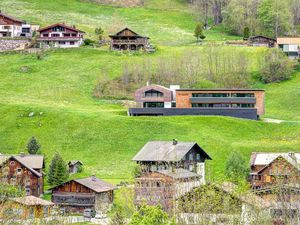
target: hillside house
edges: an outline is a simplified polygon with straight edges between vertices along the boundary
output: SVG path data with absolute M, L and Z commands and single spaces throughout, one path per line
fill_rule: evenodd
M 259 153 L 255 152 L 251 154 L 250 167 L 250 182 L 253 189 L 258 189 L 265 188 L 270 186 L 286 184 L 300 184 L 300 153 Z
M 33 33 L 39 29 L 39 25 L 34 25 L 28 24 L 24 21 L 17 19 L 11 16 L 9 16 L 5 14 L 0 11 L 0 38 L 17 38 L 21 37 L 30 38 L 32 37 Z
M 299 58 L 300 46 L 300 36 L 288 36 L 284 37 L 278 37 L 276 46 L 284 52 L 288 57 L 292 59 L 296 59 Z
M 15 18 L 11 16 L 9 16 L 5 14 L 0 11 L 0 38 L 3 37 L 15 38 L 20 36 L 22 32 L 22 24 L 26 23 L 25 22 L 21 20 Z
M 251 46 L 266 47 L 270 48 L 275 47 L 276 43 L 276 40 L 275 39 L 260 35 L 258 36 L 253 36 L 248 39 L 248 44 Z
M 1 219 L 12 220 L 19 220 L 36 219 L 40 219 L 49 217 L 52 215 L 55 204 L 49 201 L 44 200 L 40 198 L 38 198 L 34 196 L 25 196 L 27 197 L 11 198 L 4 202 L 0 209 L 0 217 Z
M 86 209 L 90 209 L 100 213 L 106 213 L 111 207 L 113 203 L 114 198 L 113 193 L 116 187 L 104 181 L 99 179 L 94 176 L 81 179 L 77 179 L 71 180 L 62 184 L 51 189 L 52 191 L 52 202 L 60 206 L 62 210 L 64 210 L 67 212 L 73 212 L 82 213 Z
M 143 36 L 140 35 L 128 28 L 126 28 L 122 30 L 113 35 L 110 35 L 111 41 L 111 49 L 114 50 L 128 50 L 132 51 L 141 50 L 147 50 L 149 47 L 149 37 Z
M 259 196 L 265 201 L 271 204 L 270 213 L 272 217 L 277 224 L 295 224 L 300 225 L 300 183 L 297 184 L 282 184 L 265 187 L 254 191 L 255 194 Z
M 74 174 L 80 172 L 81 168 L 82 170 L 83 163 L 81 161 L 77 160 L 72 160 L 74 161 L 70 161 L 68 162 L 69 172 L 70 174 Z
M 161 205 L 164 210 L 171 213 L 175 205 L 176 200 L 181 196 L 193 189 L 193 188 L 201 185 L 201 176 L 193 172 L 184 169 L 178 168 L 180 169 L 168 170 L 158 170 L 154 172 L 144 173 L 139 177 L 135 179 L 135 194 L 134 201 L 136 205 L 140 205 L 145 202 L 149 205 Z
M 133 116 L 165 116 L 188 115 L 213 115 L 228 116 L 256 120 L 265 113 L 265 94 L 264 90 L 248 89 L 180 89 L 180 86 L 176 85 L 172 85 L 168 88 L 158 85 L 148 85 L 137 90 L 134 95 L 136 106 L 135 108 L 129 108 L 128 115 Z
M 40 155 L 27 155 L 22 153 L 18 155 L 0 155 L 0 178 L 1 182 L 5 182 L 14 185 L 18 186 L 25 190 L 26 195 L 32 195 L 38 197 L 43 194 L 44 176 L 43 170 L 45 167 L 44 160 L 44 156 Z
M 143 148 L 137 153 L 133 159 L 140 166 L 142 173 L 154 172 L 167 170 L 182 169 L 198 174 L 200 177 L 200 183 L 205 184 L 205 160 L 211 160 L 211 158 L 197 143 L 193 142 L 179 142 L 175 139 L 172 141 L 151 141 L 145 144 Z
M 79 30 L 74 26 L 67 26 L 66 24 L 62 23 L 58 23 L 40 29 L 38 30 L 39 34 L 37 41 L 40 47 L 43 48 L 55 47 L 58 48 L 69 48 L 80 47 L 83 43 L 83 37 L 85 33 L 84 31 Z

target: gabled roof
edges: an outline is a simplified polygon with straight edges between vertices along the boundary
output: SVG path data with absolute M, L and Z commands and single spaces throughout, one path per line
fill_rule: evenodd
M 68 165 L 71 166 L 69 165 L 74 165 L 78 163 L 82 165 L 84 164 L 80 161 L 78 160 L 71 160 L 73 161 L 69 161 Z
M 28 206 L 54 206 L 55 204 L 53 202 L 47 201 L 37 197 L 33 196 L 27 196 L 23 197 L 17 198 L 12 198 L 11 200 L 20 204 Z
M 65 27 L 63 28 L 69 29 L 73 31 L 81 33 L 85 33 L 85 32 L 70 26 L 65 25 L 67 24 L 61 23 L 55 23 L 57 24 L 50 25 L 46 27 L 39 29 L 38 32 L 41 32 L 50 28 L 58 26 Z
M 251 166 L 264 166 L 258 173 L 263 170 L 280 157 L 281 157 L 284 159 L 300 171 L 300 153 L 259 153 L 255 152 L 253 153 L 252 153 L 250 162 Z
M 174 179 L 179 179 L 190 178 L 194 178 L 199 177 L 201 176 L 197 174 L 181 168 L 177 168 L 179 169 L 175 169 L 174 171 L 170 170 L 160 170 L 156 171 L 156 172 L 170 177 Z
M 11 16 L 9 16 L 1 12 L 0 11 L 0 16 L 4 17 L 14 22 L 21 23 L 25 23 L 25 21 L 20 20 Z
M 277 42 L 276 41 L 276 39 L 268 37 L 262 35 L 258 35 L 256 36 L 252 36 L 249 38 L 250 40 L 256 38 L 263 38 Z
M 39 177 L 43 176 L 42 175 L 40 172 L 36 171 L 37 169 L 39 170 L 44 168 L 44 156 L 42 155 L 32 155 L 28 154 L 10 155 L 4 155 L 0 154 L 0 166 L 6 162 L 10 159 L 14 159 L 15 160 L 34 174 Z
M 134 37 L 147 38 L 149 37 L 143 36 L 142 36 L 138 34 L 132 30 L 126 27 L 127 28 L 125 28 L 121 30 L 115 34 L 113 35 L 109 35 L 109 37 L 127 37 L 127 35 L 119 35 L 126 30 L 131 32 L 135 35 L 131 36 Z
M 82 185 L 98 193 L 105 192 L 113 190 L 117 189 L 116 188 L 115 186 L 100 179 L 94 176 L 90 176 L 90 177 L 80 179 L 76 179 L 68 181 L 62 184 L 55 187 L 51 188 L 51 190 L 64 185 L 69 182 L 73 181 Z
M 201 153 L 204 157 L 206 159 L 211 159 L 209 155 L 195 142 L 178 142 L 174 145 L 173 141 L 151 141 L 147 143 L 144 146 L 136 155 L 132 160 L 135 161 L 150 161 L 171 162 L 175 162 L 179 161 L 194 147 L 196 147 Z

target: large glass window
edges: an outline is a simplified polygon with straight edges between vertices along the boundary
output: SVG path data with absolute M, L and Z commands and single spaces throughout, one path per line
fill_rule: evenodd
M 65 30 L 65 28 L 64 27 L 56 26 L 58 27 L 54 27 L 53 26 L 52 31 L 57 32 L 61 32 Z
M 230 97 L 230 94 L 228 93 L 192 93 L 192 97 Z
M 162 102 L 145 102 L 144 104 L 144 108 L 163 108 L 164 107 L 164 103 Z
M 158 97 L 163 97 L 163 93 L 152 89 L 153 90 L 146 91 L 145 93 L 145 97 L 155 97 L 153 98 Z
M 218 104 L 220 103 L 210 104 L 196 103 L 192 103 L 192 108 L 255 108 L 255 104 L 239 104 L 241 103 L 235 104 Z
M 254 93 L 232 93 L 232 95 L 230 96 L 235 97 L 255 97 Z

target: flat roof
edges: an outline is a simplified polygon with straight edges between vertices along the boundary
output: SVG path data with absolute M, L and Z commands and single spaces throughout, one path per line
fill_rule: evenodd
M 263 89 L 227 89 L 222 88 L 218 89 L 176 89 L 176 91 L 266 91 Z

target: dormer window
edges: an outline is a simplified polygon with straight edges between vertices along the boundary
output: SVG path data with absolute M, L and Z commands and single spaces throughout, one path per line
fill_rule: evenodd
M 57 27 L 53 27 L 52 30 L 54 32 L 62 32 L 66 29 L 64 27 L 58 26 Z
M 155 90 L 153 89 L 150 90 L 145 92 L 145 97 L 150 97 L 154 98 L 163 97 L 163 93 Z

